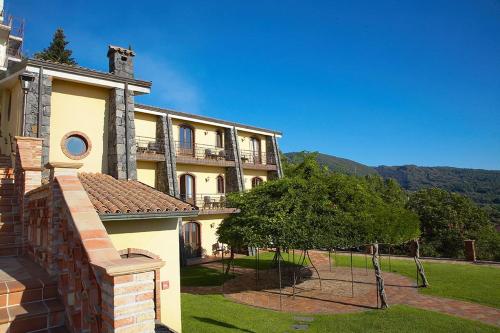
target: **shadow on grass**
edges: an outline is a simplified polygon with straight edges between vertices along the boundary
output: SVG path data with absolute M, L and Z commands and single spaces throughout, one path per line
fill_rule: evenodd
M 237 327 L 237 326 L 220 321 L 209 318 L 203 317 L 202 317 L 195 316 L 191 317 L 201 322 L 218 326 L 231 329 L 238 330 L 243 332 L 252 333 L 256 333 L 253 331 L 249 330 Z
M 181 286 L 184 287 L 212 286 L 220 286 L 224 282 L 233 278 L 234 278 L 234 274 L 223 274 L 220 270 L 216 270 L 211 268 L 200 266 L 190 266 L 181 269 Z

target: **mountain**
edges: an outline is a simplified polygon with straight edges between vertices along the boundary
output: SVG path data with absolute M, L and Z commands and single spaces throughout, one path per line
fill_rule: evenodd
M 373 168 L 357 162 L 347 159 L 325 154 L 318 153 L 317 161 L 320 165 L 327 166 L 330 170 L 348 174 L 353 175 L 363 176 L 371 174 L 377 174 L 377 171 Z M 285 156 L 289 158 L 292 161 L 298 161 L 300 158 L 300 153 L 296 152 L 291 152 L 289 153 L 285 153 Z
M 412 165 L 394 166 L 386 166 L 370 167 L 354 161 L 325 154 L 318 154 L 318 162 L 332 170 L 349 174 L 362 176 L 370 174 L 378 174 L 384 178 L 392 178 L 397 180 L 404 189 L 411 191 L 415 191 L 424 188 L 436 187 L 467 196 L 480 205 L 489 209 L 493 208 L 494 219 L 500 223 L 500 171 L 492 170 L 471 169 L 447 167 L 424 167 Z M 286 153 L 285 155 L 292 160 L 297 159 L 299 153 Z

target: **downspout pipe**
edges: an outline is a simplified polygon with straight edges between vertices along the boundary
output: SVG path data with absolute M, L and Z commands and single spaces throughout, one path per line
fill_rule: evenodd
M 37 128 L 37 133 L 36 137 L 39 138 L 41 137 L 41 131 L 42 123 L 43 111 L 42 107 L 43 107 L 42 95 L 43 79 L 43 73 L 44 67 L 40 65 L 39 72 L 38 93 L 38 107 Z
M 125 117 L 124 122 L 125 120 L 125 142 L 126 150 L 125 154 L 126 162 L 126 179 L 129 180 L 129 155 L 130 145 L 128 133 L 129 131 L 129 125 L 128 104 L 128 81 L 125 81 L 124 99 Z

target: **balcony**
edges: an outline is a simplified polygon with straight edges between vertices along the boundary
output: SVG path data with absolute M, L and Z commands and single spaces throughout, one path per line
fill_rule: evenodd
M 142 161 L 165 161 L 165 156 L 164 145 L 161 140 L 149 137 L 145 137 L 137 136 L 135 140 L 136 148 L 136 156 L 137 160 Z
M 184 195 L 181 194 L 181 199 L 198 207 L 200 211 L 200 215 L 217 214 L 225 214 L 238 212 L 236 208 L 232 208 L 227 206 L 226 198 L 225 194 L 197 194 L 192 198 L 188 198 Z
M 227 149 L 213 145 L 185 143 L 183 142 L 175 142 L 175 152 L 177 159 L 177 163 L 220 166 L 235 166 L 233 150 Z
M 249 150 L 240 150 L 240 156 L 243 168 L 249 169 L 262 170 L 277 170 L 275 154 L 265 152 L 257 153 L 253 151 Z

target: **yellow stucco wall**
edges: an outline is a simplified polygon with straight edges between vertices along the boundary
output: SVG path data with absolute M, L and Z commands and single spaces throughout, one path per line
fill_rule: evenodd
M 146 250 L 160 256 L 162 260 L 166 262 L 165 266 L 160 270 L 160 277 L 161 281 L 169 281 L 169 289 L 161 290 L 161 321 L 178 332 L 181 332 L 180 273 L 178 219 L 157 219 L 155 220 L 104 221 L 104 224 L 116 249 L 120 250 L 128 248 L 137 248 Z
M 156 138 L 156 123 L 158 116 L 139 112 L 134 112 L 135 121 L 135 133 L 137 137 Z
M 50 131 L 50 142 L 49 161 L 54 162 L 79 162 L 84 164 L 80 171 L 107 173 L 107 115 L 109 95 L 109 90 L 104 88 L 80 84 L 67 81 L 54 80 L 52 89 Z M 89 155 L 80 160 L 75 160 L 71 159 L 64 154 L 61 148 L 61 141 L 65 134 L 72 131 L 78 131 L 87 135 L 91 141 L 92 147 Z
M 172 130 L 175 143 L 179 141 L 179 129 L 180 125 L 187 124 L 194 128 L 195 143 L 200 144 L 212 146 L 216 146 L 216 134 L 217 130 L 221 131 L 224 138 L 224 128 L 206 124 L 185 121 L 177 119 L 172 119 Z
M 194 165 L 182 164 L 177 164 L 177 175 L 178 179 L 182 174 L 189 173 L 195 176 L 195 190 L 197 197 L 201 194 L 210 194 L 217 195 L 217 186 L 216 177 L 220 175 L 224 176 L 225 170 L 223 167 L 207 166 Z
M 1 105 L 2 109 L 1 116 L 1 133 L 2 137 L 1 142 L 1 152 L 5 155 L 9 155 L 15 142 L 14 137 L 21 134 L 21 130 L 23 94 L 19 81 L 18 81 L 9 89 L 4 89 L 2 92 L 2 100 Z M 9 101 L 10 99 L 11 106 L 10 119 L 8 117 Z
M 252 178 L 256 177 L 260 177 L 263 181 L 267 181 L 267 171 L 265 170 L 253 170 L 245 169 L 244 172 L 244 177 L 245 189 L 249 190 L 250 189 L 252 188 L 252 181 L 251 183 Z
M 156 187 L 156 162 L 148 161 L 137 161 L 137 180 L 152 187 Z
M 203 257 L 208 256 L 212 256 L 218 254 L 213 252 L 213 247 L 217 242 L 216 230 L 221 223 L 223 219 L 229 215 L 203 215 L 193 218 L 183 218 L 183 224 L 193 221 L 199 223 L 201 227 L 201 232 L 200 237 Z

